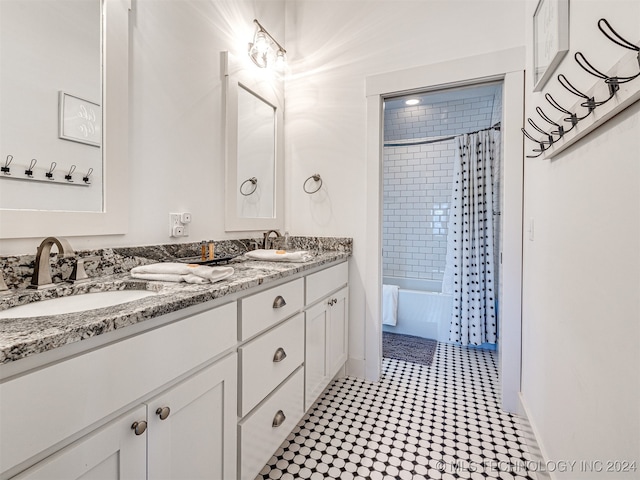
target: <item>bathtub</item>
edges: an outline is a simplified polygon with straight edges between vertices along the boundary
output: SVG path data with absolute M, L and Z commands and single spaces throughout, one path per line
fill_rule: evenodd
M 383 325 L 383 331 L 403 334 L 438 340 L 440 342 L 449 343 L 449 331 L 453 304 L 452 295 L 441 293 L 441 283 L 437 281 L 395 277 L 383 277 L 383 284 L 399 286 L 397 321 L 395 326 Z

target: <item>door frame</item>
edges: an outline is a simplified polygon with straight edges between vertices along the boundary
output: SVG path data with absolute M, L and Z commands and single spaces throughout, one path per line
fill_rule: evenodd
M 499 324 L 499 367 L 501 382 L 503 411 L 518 413 L 521 375 L 522 284 L 524 141 L 520 130 L 524 120 L 524 75 L 525 53 L 524 46 L 495 52 L 366 77 L 367 121 L 367 229 L 365 291 L 365 375 L 368 380 L 376 381 L 380 378 L 382 361 L 381 291 L 382 287 L 382 188 L 383 101 L 386 97 L 418 91 L 423 92 L 466 86 L 498 80 L 503 82 L 503 115 L 501 128 L 503 141 L 503 205 L 502 218 L 503 232 L 502 257 L 501 320 Z

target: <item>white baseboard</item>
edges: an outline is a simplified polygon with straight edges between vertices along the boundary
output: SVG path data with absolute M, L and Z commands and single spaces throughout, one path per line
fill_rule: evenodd
M 519 414 L 522 418 L 521 425 L 521 430 L 534 465 L 539 466 L 534 473 L 537 480 L 556 480 L 555 476 L 544 468 L 546 464 L 547 455 L 545 455 L 545 449 L 539 440 L 540 438 L 538 431 L 535 425 L 532 421 L 525 401 L 520 391 L 518 395 L 519 401 Z

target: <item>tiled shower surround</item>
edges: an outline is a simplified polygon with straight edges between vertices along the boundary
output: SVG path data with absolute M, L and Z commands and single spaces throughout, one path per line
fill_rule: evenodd
M 385 108 L 384 125 L 384 141 L 395 146 L 384 146 L 383 169 L 383 275 L 436 281 L 441 282 L 444 274 L 447 245 L 447 230 L 456 144 L 455 139 L 423 145 L 396 145 L 451 136 L 486 128 L 500 121 L 501 115 L 501 91 L 498 87 L 496 95 L 491 94 L 432 103 L 427 102 L 398 109 Z

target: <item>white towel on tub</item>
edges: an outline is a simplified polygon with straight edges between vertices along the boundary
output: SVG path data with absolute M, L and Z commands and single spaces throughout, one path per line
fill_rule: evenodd
M 399 287 L 395 285 L 383 285 L 382 300 L 382 310 L 383 324 L 395 326 L 397 323 L 398 297 Z

